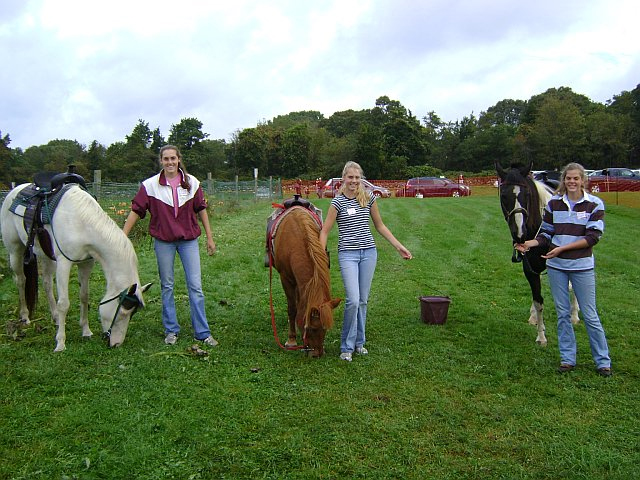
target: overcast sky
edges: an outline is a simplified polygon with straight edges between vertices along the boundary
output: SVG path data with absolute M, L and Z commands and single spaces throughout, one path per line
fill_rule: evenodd
M 3 0 L 0 9 L 0 133 L 10 135 L 12 148 L 40 145 L 54 139 L 72 139 L 88 146 L 94 139 L 107 146 L 126 137 L 141 118 L 167 138 L 171 126 L 186 117 L 197 117 L 212 139 L 230 139 L 233 132 L 293 111 L 316 110 L 328 117 L 336 111 L 374 108 L 376 98 L 385 95 L 400 102 L 420 119 L 432 110 L 446 122 L 481 113 L 505 98 L 525 100 L 552 87 L 565 86 L 600 103 L 640 83 L 640 45 L 637 28 L 640 9 L 636 0 L 467 0 L 179 0 Z

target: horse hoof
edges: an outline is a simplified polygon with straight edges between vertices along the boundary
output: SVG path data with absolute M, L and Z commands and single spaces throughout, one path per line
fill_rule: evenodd
M 64 345 L 60 346 L 57 346 L 54 350 L 54 352 L 63 352 L 66 348 L 66 346 Z
M 29 325 L 31 323 L 29 319 L 28 318 L 24 318 L 20 320 L 20 323 L 23 325 Z
M 547 341 L 546 339 L 544 340 L 536 340 L 536 342 L 539 346 L 544 347 L 548 346 L 547 345 Z
M 92 334 L 88 334 L 90 335 L 83 335 L 82 338 L 83 340 L 88 341 L 92 339 Z

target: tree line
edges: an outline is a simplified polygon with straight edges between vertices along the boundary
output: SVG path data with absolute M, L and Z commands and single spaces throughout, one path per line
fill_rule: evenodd
M 640 84 L 634 90 L 621 92 L 605 103 L 594 102 L 566 87 L 552 88 L 527 100 L 504 99 L 477 115 L 472 114 L 454 122 L 444 122 L 433 110 L 419 119 L 397 100 L 384 96 L 378 98 L 371 109 L 338 111 L 326 118 L 318 111 L 293 112 L 233 133 L 230 140 L 210 139 L 198 118 L 184 118 L 172 126 L 166 139 L 158 128 L 153 129 L 141 118 L 124 140 L 105 146 L 94 140 L 88 147 L 74 140 L 53 140 L 45 145 L 11 149 L 9 134 L 0 134 L 0 184 L 28 182 L 37 171 L 65 171 L 69 164 L 75 164 L 78 172 L 90 181 L 93 170 L 101 170 L 103 180 L 118 182 L 137 182 L 158 172 L 158 149 L 167 142 L 181 148 L 187 169 L 199 178 L 205 178 L 209 172 L 215 179 L 252 178 L 256 167 L 260 176 L 312 179 L 339 176 L 344 164 L 350 160 L 360 163 L 370 179 L 401 179 L 415 176 L 448 173 L 492 173 L 496 160 L 503 164 L 532 162 L 537 170 L 557 170 L 570 161 L 578 161 L 591 170 L 613 166 L 636 167 L 640 164 Z

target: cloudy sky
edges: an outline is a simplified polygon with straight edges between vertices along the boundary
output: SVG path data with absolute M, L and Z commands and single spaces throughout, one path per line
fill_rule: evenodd
M 26 148 L 56 139 L 72 139 L 88 146 L 94 139 L 107 146 L 126 137 L 141 118 L 167 137 L 171 126 L 188 117 L 197 117 L 212 139 L 230 139 L 233 132 L 293 111 L 318 110 L 327 117 L 339 110 L 372 108 L 377 98 L 384 95 L 399 101 L 420 119 L 432 110 L 447 122 L 481 112 L 505 98 L 526 100 L 552 87 L 564 86 L 602 103 L 640 83 L 640 44 L 636 27 L 640 10 L 636 0 L 225 0 L 2 0 L 0 19 L 0 133 L 10 135 L 12 148 Z

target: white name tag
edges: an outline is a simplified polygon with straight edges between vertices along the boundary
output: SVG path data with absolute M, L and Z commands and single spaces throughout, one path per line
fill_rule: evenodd
M 357 214 L 356 213 L 356 209 L 354 208 L 348 208 L 347 211 L 347 213 L 349 216 Z
M 577 214 L 577 218 L 580 219 L 584 219 L 588 217 L 588 213 L 586 212 L 576 212 Z

